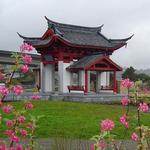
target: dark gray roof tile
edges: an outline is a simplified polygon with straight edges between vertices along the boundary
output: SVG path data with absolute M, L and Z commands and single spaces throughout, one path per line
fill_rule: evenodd
M 122 45 L 122 46 L 126 44 L 126 41 L 130 39 L 131 37 L 124 39 L 119 39 L 115 40 L 111 39 L 107 39 L 101 32 L 101 29 L 103 25 L 98 27 L 87 27 L 72 25 L 59 23 L 52 21 L 47 18 L 46 18 L 48 22 L 48 27 L 53 30 L 55 34 L 65 41 L 70 42 L 68 43 L 77 45 L 86 46 L 93 46 L 106 49 L 109 48 L 113 48 Z M 49 43 L 51 41 L 52 37 L 48 37 L 47 39 L 35 38 L 30 38 L 19 35 L 20 37 L 24 38 L 25 42 L 26 42 L 33 45 L 34 46 L 45 45 Z
M 26 39 L 23 41 L 34 46 L 35 44 L 37 46 L 42 45 L 46 45 L 50 42 L 52 38 L 50 37 L 48 38 L 43 40 L 41 39 Z
M 94 55 L 86 56 L 73 63 L 73 64 L 68 67 L 68 69 L 75 68 L 84 68 L 89 65 L 94 61 L 97 59 L 101 58 L 103 55 L 99 54 L 101 55 Z
M 96 61 L 102 59 L 107 59 L 107 61 L 108 61 L 118 70 L 116 71 L 120 71 L 123 69 L 115 63 L 108 57 L 101 54 L 97 55 L 94 55 L 86 56 L 73 63 L 73 64 L 66 68 L 69 70 L 74 69 L 87 69 L 85 68 L 91 65 Z

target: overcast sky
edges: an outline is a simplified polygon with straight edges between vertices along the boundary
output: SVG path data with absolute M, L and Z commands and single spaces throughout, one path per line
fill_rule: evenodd
M 112 55 L 112 59 L 122 66 L 132 66 L 138 69 L 146 68 L 150 68 L 150 17 L 150 0 L 0 0 L 0 50 L 12 50 L 17 51 L 19 46 L 22 41 L 15 32 L 18 32 L 25 36 L 40 36 L 46 31 L 47 27 L 47 23 L 44 17 L 45 16 L 54 21 L 63 23 L 93 27 L 94 26 L 98 26 L 104 24 L 102 32 L 106 37 L 111 38 L 125 38 L 133 34 L 135 34 L 133 38 L 128 42 L 127 48 L 122 48 L 118 50 Z

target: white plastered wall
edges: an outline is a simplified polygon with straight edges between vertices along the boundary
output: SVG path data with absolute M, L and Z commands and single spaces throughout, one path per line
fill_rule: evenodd
M 106 85 L 109 86 L 110 86 L 110 72 L 106 72 Z
M 41 88 L 43 92 L 52 92 L 54 89 L 54 65 L 52 64 L 43 65 L 41 62 Z
M 85 71 L 84 70 L 80 70 L 79 73 L 79 85 L 84 86 L 85 86 Z
M 41 84 L 40 82 L 41 86 L 40 84 L 41 88 L 41 92 L 44 92 L 44 85 L 43 72 L 43 68 L 44 66 L 42 62 L 40 64 L 40 72 Z
M 107 85 L 107 81 L 106 77 L 107 79 L 106 72 L 101 72 L 101 78 L 100 76 L 101 80 L 101 86 L 106 86 Z
M 101 88 L 101 72 L 97 71 L 96 74 L 96 78 L 97 82 L 96 83 L 96 87 L 97 91 L 95 92 L 99 92 Z
M 58 69 L 59 83 L 59 91 L 63 93 L 68 93 L 69 91 L 67 86 L 70 85 L 71 80 L 71 76 L 70 72 L 65 69 L 69 66 L 70 66 L 70 63 L 64 63 L 63 61 L 59 61 L 58 64 Z

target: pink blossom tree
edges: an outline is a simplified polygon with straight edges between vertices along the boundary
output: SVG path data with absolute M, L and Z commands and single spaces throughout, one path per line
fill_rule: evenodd
M 148 112 L 149 108 L 148 104 L 141 100 L 139 100 L 138 86 L 133 82 L 128 79 L 124 79 L 126 80 L 122 80 L 121 85 L 122 87 L 127 89 L 127 96 L 126 96 L 121 99 L 122 109 L 123 107 L 123 112 L 122 116 L 118 119 L 123 126 L 124 128 L 124 133 L 123 137 L 125 138 L 125 134 L 126 136 L 130 127 L 131 127 L 130 122 L 131 119 L 129 115 L 130 107 L 131 103 L 132 104 L 136 107 L 137 111 L 136 115 L 137 121 L 138 126 L 136 127 L 134 132 L 131 135 L 131 140 L 134 142 L 138 142 L 137 149 L 141 150 L 145 150 L 150 149 L 150 145 L 148 141 L 150 137 L 150 127 L 146 126 L 141 123 L 141 113 L 145 113 Z M 91 147 L 91 150 L 103 150 L 107 148 L 109 142 L 109 145 L 112 145 L 112 148 L 116 150 L 121 150 L 124 148 L 123 145 L 123 139 L 117 146 L 114 142 L 113 135 L 111 132 L 115 126 L 114 122 L 112 120 L 108 119 L 101 121 L 101 130 L 100 135 L 95 136 L 91 139 L 94 140 L 95 140 L 95 145 L 94 143 Z M 130 89 L 133 88 L 135 92 L 134 93 L 134 99 L 131 100 L 130 97 Z M 105 144 L 104 143 L 101 147 L 101 141 L 105 142 Z M 146 95 L 148 91 L 146 89 L 146 93 L 144 90 L 144 92 Z
M 32 57 L 28 54 L 26 54 L 26 50 L 28 52 L 32 51 L 33 47 L 32 46 L 27 44 L 28 43 L 23 43 L 20 48 L 21 52 L 22 53 L 13 53 L 11 57 L 15 59 L 13 68 L 12 66 L 12 71 L 9 77 L 6 77 L 4 73 L 0 72 L 0 80 L 4 82 L 6 86 L 2 86 L 0 89 L 0 106 L 2 110 L 2 112 L 6 114 L 6 115 L 11 113 L 13 117 L 11 119 L 3 118 L 3 115 L 0 114 L 0 121 L 3 121 L 5 124 L 7 129 L 6 129 L 4 133 L 8 138 L 10 142 L 7 146 L 4 141 L 0 141 L 0 149 L 5 150 L 31 150 L 36 149 L 34 138 L 35 129 L 37 128 L 37 122 L 40 118 L 41 116 L 36 117 L 32 116 L 27 120 L 25 115 L 28 109 L 34 109 L 33 105 L 31 101 L 32 99 L 37 100 L 35 99 L 40 99 L 40 96 L 37 94 L 33 94 L 31 100 L 25 101 L 22 110 L 19 111 L 14 108 L 11 104 L 4 103 L 6 97 L 9 93 L 13 93 L 18 96 L 19 95 L 21 95 L 24 91 L 22 85 L 12 85 L 12 79 L 16 71 L 19 71 L 23 73 L 27 73 L 29 70 L 29 65 L 32 61 Z M 26 138 L 30 139 L 30 146 L 26 147 L 25 146 L 20 144 L 21 140 L 23 139 Z

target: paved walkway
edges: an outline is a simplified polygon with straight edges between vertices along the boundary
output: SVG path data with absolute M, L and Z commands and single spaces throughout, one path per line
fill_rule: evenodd
M 90 150 L 90 148 L 93 143 L 92 141 L 88 140 L 75 140 L 59 138 L 54 138 L 50 139 L 39 139 L 35 140 L 38 146 L 38 149 L 35 150 Z M 128 140 L 129 141 L 124 141 L 124 144 L 126 148 L 126 150 L 137 150 L 136 145 L 136 143 L 132 142 Z M 21 143 L 27 144 L 28 142 L 28 140 L 26 140 L 23 142 Z M 107 150 L 112 150 L 112 148 L 108 148 Z M 122 149 L 119 150 L 124 150 L 122 146 Z
M 36 150 L 90 150 L 90 148 L 93 143 L 92 141 L 88 140 L 75 140 L 60 138 L 51 138 L 49 139 L 39 139 L 35 140 L 38 146 L 38 149 Z M 133 150 L 137 150 L 136 145 L 137 147 L 137 143 L 133 142 L 129 140 L 125 140 L 124 142 L 123 140 L 123 143 L 126 148 L 126 150 Z M 26 140 L 22 143 L 26 144 L 28 143 L 27 141 L 29 140 Z M 105 150 L 112 150 L 112 148 L 108 148 Z M 123 147 L 119 150 L 125 150 Z M 118 141 L 119 143 L 121 142 L 119 141 Z M 146 149 L 149 150 L 150 150 L 150 149 Z

